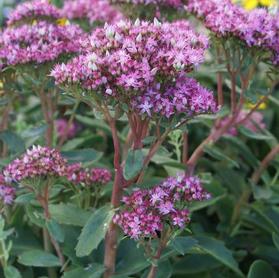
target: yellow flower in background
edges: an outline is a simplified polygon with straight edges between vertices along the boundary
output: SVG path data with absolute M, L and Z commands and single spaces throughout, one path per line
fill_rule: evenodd
M 259 6 L 263 6 L 268 7 L 277 5 L 276 4 L 276 0 L 242 0 L 242 5 L 243 5 L 245 9 L 250 10 L 251 10 Z
M 245 108 L 250 109 L 252 109 L 257 105 L 248 101 L 245 103 Z M 266 101 L 264 102 L 262 102 L 257 109 L 258 110 L 265 110 L 267 108 L 267 104 Z M 264 97 L 259 98 L 261 99 Z
M 60 26 L 64 26 L 69 25 L 70 22 L 69 21 L 67 18 L 60 18 L 58 19 L 57 19 L 56 23 Z
M 0 97 L 4 95 L 4 89 L 3 91 L 4 86 L 3 82 L 0 81 Z

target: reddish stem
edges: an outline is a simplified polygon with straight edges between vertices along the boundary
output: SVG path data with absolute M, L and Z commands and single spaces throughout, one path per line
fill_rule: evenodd
M 188 132 L 184 132 L 183 137 L 183 146 L 182 159 L 182 163 L 186 165 L 188 160 L 189 143 L 188 140 Z
M 11 109 L 11 103 L 9 103 L 4 109 L 2 116 L 2 119 L 0 125 L 0 131 L 3 131 L 7 129 L 8 127 L 9 120 L 9 116 Z M 3 143 L 3 146 L 1 156 L 3 157 L 7 156 L 8 149 L 6 144 Z
M 216 77 L 217 79 L 217 88 L 218 104 L 219 106 L 223 106 L 224 102 L 223 89 L 223 80 L 222 73 L 220 72 L 218 72 Z M 219 47 L 217 47 L 217 61 L 219 65 L 222 63 L 220 56 L 221 56 Z
M 41 195 L 37 196 L 37 198 L 42 207 L 44 211 L 45 218 L 48 222 L 51 218 L 51 215 L 50 215 L 48 203 L 49 201 L 49 188 L 48 184 L 45 188 L 43 196 Z M 49 238 L 59 258 L 60 262 L 62 266 L 65 264 L 65 259 L 63 254 L 61 250 L 59 245 L 53 237 L 45 230 L 44 232 L 45 238 L 44 237 L 45 244 L 46 246 L 46 239 Z
M 236 110 L 237 106 L 237 100 L 236 83 L 236 74 L 235 72 L 231 72 L 231 101 L 231 112 L 234 114 Z
M 259 167 L 255 170 L 251 178 L 252 182 L 255 184 L 257 184 L 259 181 L 261 176 L 264 171 L 268 166 L 272 160 L 276 157 L 279 152 L 279 144 L 277 145 L 271 149 L 271 150 L 265 157 L 261 162 Z
M 259 181 L 263 172 L 268 166 L 272 160 L 276 157 L 279 152 L 279 144 L 272 148 L 271 150 L 264 158 L 261 162 L 258 168 L 254 171 L 252 175 L 251 180 L 256 185 Z M 248 203 L 251 193 L 251 189 L 250 188 L 246 188 L 242 193 L 242 194 L 236 204 L 232 217 L 231 224 L 234 225 L 239 218 L 241 211 L 242 207 L 247 203 Z
M 116 122 L 114 118 L 112 118 L 108 110 L 105 107 L 103 111 L 112 131 L 112 135 L 114 147 L 114 161 L 115 175 L 112 193 L 111 202 L 113 208 L 117 208 L 120 204 L 122 193 L 122 186 L 124 182 L 123 171 L 121 164 L 121 154 L 120 141 L 117 133 Z M 104 263 L 106 270 L 104 276 L 104 278 L 110 277 L 114 274 L 115 270 L 115 266 L 117 246 L 117 238 L 118 232 L 117 227 L 111 220 L 105 239 L 105 250 Z

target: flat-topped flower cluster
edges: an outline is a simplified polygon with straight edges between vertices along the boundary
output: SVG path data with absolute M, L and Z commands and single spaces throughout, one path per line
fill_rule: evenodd
M 135 108 L 150 115 L 151 104 L 155 102 L 157 107 L 151 107 L 155 111 L 169 117 L 176 110 L 180 112 L 186 112 L 186 108 L 182 108 L 180 103 L 175 103 L 177 98 L 181 99 L 187 108 L 192 104 L 188 97 L 193 93 L 200 94 L 201 103 L 196 102 L 192 107 L 194 112 L 214 112 L 216 107 L 213 98 L 210 96 L 205 106 L 203 100 L 205 95 L 211 95 L 210 91 L 206 92 L 198 83 L 186 78 L 181 78 L 182 75 L 192 70 L 198 65 L 204 61 L 204 55 L 208 45 L 208 39 L 203 35 L 194 32 L 187 21 L 179 21 L 172 23 L 161 23 L 155 19 L 153 23 L 137 20 L 134 24 L 130 21 L 121 21 L 113 25 L 107 25 L 103 28 L 97 28 L 84 44 L 84 54 L 78 56 L 68 63 L 55 66 L 51 74 L 55 79 L 57 84 L 68 85 L 78 84 L 85 89 L 99 92 L 108 97 L 110 96 L 125 103 L 133 103 Z M 140 107 L 143 98 L 146 104 L 150 108 Z M 176 91 L 176 96 L 171 94 Z M 166 108 L 170 105 L 174 107 Z
M 0 66 L 33 63 L 31 62 L 38 64 L 49 61 L 53 61 L 60 57 L 60 55 L 65 54 L 78 52 L 80 48 L 80 40 L 85 37 L 83 31 L 76 25 L 71 24 L 61 25 L 57 21 L 60 15 L 60 11 L 46 1 L 38 0 L 34 0 L 36 1 L 24 3 L 18 6 L 16 10 L 12 12 L 8 21 L 10 25 L 1 33 L 0 40 Z M 32 21 L 29 20 L 33 17 Z
M 78 184 L 83 183 L 87 185 L 98 184 L 105 184 L 111 180 L 111 173 L 106 169 L 100 168 L 86 169 L 81 166 L 81 164 L 69 164 L 67 160 L 63 158 L 59 151 L 47 147 L 37 146 L 33 146 L 32 148 L 27 150 L 22 156 L 16 159 L 6 166 L 3 171 L 3 174 L 7 183 L 14 182 L 20 182 L 28 179 L 32 179 L 38 177 L 60 177 L 67 178 L 71 182 Z
M 61 13 L 59 9 L 58 9 L 47 0 L 34 0 L 36 1 L 25 2 L 17 6 L 9 16 L 7 24 L 10 25 L 17 24 L 21 22 L 22 21 L 31 21 L 35 19 L 38 20 L 42 19 L 43 20 L 48 20 L 52 21 L 61 18 Z
M 130 3 L 133 4 L 137 5 L 141 4 L 146 5 L 152 4 L 153 5 L 159 5 L 176 8 L 180 8 L 183 7 L 183 1 L 181 0 L 112 0 L 113 3 L 122 4 Z
M 16 191 L 14 187 L 8 185 L 5 180 L 4 176 L 1 173 L 0 176 L 0 203 L 3 203 L 4 205 L 8 205 L 12 204 L 15 196 Z
M 152 116 L 157 115 L 164 116 L 168 118 L 173 115 L 182 113 L 191 116 L 194 114 L 198 114 L 210 112 L 216 112 L 217 108 L 213 93 L 209 90 L 203 87 L 194 79 L 181 74 L 176 80 L 175 83 L 165 87 L 163 92 L 160 92 L 160 84 L 158 83 L 157 87 L 149 89 L 142 95 L 132 98 L 131 106 L 141 114 Z
M 279 60 L 279 18 L 278 14 L 271 14 L 266 8 L 260 8 L 248 11 L 239 6 L 234 4 L 229 0 L 190 0 L 187 5 L 187 10 L 195 14 L 204 21 L 205 26 L 220 37 L 225 37 L 234 36 L 245 42 L 250 47 L 258 47 L 267 50 L 272 51 L 274 55 L 273 63 L 278 64 Z
M 80 45 L 78 37 L 82 35 L 82 31 L 79 27 L 74 25 L 62 26 L 42 21 L 31 26 L 29 25 L 23 25 L 16 28 L 8 28 L 1 34 L 0 41 L 0 58 L 3 64 L 10 65 L 24 64 L 32 62 L 40 64 L 41 63 L 57 59 L 61 54 L 72 53 L 79 51 Z
M 111 174 L 109 170 L 103 168 L 99 168 L 85 169 L 82 167 L 81 163 L 74 163 L 76 164 L 69 165 L 67 168 L 67 179 L 72 182 L 76 184 L 82 184 L 90 186 L 90 185 L 98 183 L 99 184 L 104 184 L 108 183 L 111 179 L 112 178 Z
M 151 237 L 157 237 L 158 233 L 162 231 L 165 223 L 177 229 L 183 229 L 190 220 L 190 213 L 188 209 L 190 203 L 194 201 L 202 201 L 210 198 L 210 194 L 204 190 L 198 177 L 188 177 L 184 175 L 177 175 L 177 177 L 170 177 L 168 178 L 158 185 L 150 189 L 136 189 L 128 196 L 123 197 L 123 203 L 124 205 L 114 217 L 114 222 L 122 228 L 124 233 L 132 238 L 137 239 Z
M 68 0 L 67 2 L 66 0 L 62 9 L 62 15 L 70 19 L 87 19 L 91 24 L 100 22 L 105 23 L 105 22 L 110 23 L 115 23 L 120 20 L 124 18 L 122 13 L 116 8 L 110 5 L 109 1 L 103 0 Z

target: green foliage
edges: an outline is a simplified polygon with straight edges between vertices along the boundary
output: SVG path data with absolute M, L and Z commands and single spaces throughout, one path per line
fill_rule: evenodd
M 93 213 L 84 226 L 79 237 L 78 243 L 76 247 L 76 253 L 78 257 L 88 256 L 93 250 L 97 248 L 100 243 L 104 238 L 110 222 L 114 213 L 111 210 L 110 206 L 106 206 L 100 208 Z
M 50 267 L 61 266 L 61 265 L 58 258 L 52 254 L 41 250 L 34 250 L 30 251 L 27 251 L 22 253 L 18 258 L 18 262 L 23 265 L 27 266 L 44 267 Z
M 143 166 L 144 157 L 143 153 L 141 149 L 138 149 L 134 150 L 129 150 L 127 157 L 126 164 L 125 162 L 124 175 L 125 179 L 129 180 L 135 177 L 141 170 Z

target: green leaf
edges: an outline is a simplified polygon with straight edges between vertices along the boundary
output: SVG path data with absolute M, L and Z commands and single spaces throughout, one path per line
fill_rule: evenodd
M 124 172 L 124 176 L 126 180 L 129 180 L 135 177 L 141 170 L 143 166 L 144 159 L 144 155 L 141 149 L 134 150 L 131 150 L 131 148 L 128 152 L 127 159 L 125 165 Z
M 186 237 L 177 237 L 173 240 L 171 241 L 170 246 L 171 247 L 175 249 L 176 251 L 182 255 L 184 255 L 198 243 L 198 241 L 192 237 L 188 236 Z
M 172 276 L 173 270 L 171 263 L 168 260 L 160 263 L 159 263 L 158 267 L 158 271 L 156 277 L 157 278 L 170 278 Z
M 257 157 L 256 157 L 245 143 L 237 137 L 229 136 L 223 136 L 223 138 L 224 140 L 229 142 L 230 146 L 234 147 L 235 151 L 237 151 L 242 158 L 248 163 L 252 166 L 254 167 L 258 165 L 258 161 Z
M 103 274 L 105 269 L 103 265 L 95 264 L 91 264 L 89 268 L 83 268 L 79 267 L 73 270 L 72 270 L 65 272 L 62 278 L 78 278 L 76 277 L 85 278 L 100 278 L 102 274 Z
M 110 206 L 105 206 L 100 208 L 94 212 L 87 222 L 83 228 L 78 240 L 78 243 L 76 247 L 76 253 L 78 257 L 88 256 L 93 250 L 97 248 L 99 244 L 104 238 L 110 222 L 113 216 L 113 213 Z
M 76 118 L 77 120 L 85 125 L 93 127 L 100 129 L 101 129 L 106 132 L 106 133 L 110 135 L 111 133 L 110 128 L 103 120 L 99 119 L 95 119 L 91 117 L 84 116 L 78 115 L 76 115 Z
M 25 210 L 28 217 L 31 222 L 36 225 L 43 228 L 45 224 L 43 214 L 34 209 L 31 205 L 30 206 L 29 204 L 25 206 Z
M 212 157 L 216 159 L 217 160 L 222 161 L 226 161 L 236 167 L 239 168 L 239 164 L 237 162 L 226 155 L 220 150 L 216 147 L 211 145 L 212 146 L 207 146 L 204 148 L 204 152 L 208 154 Z
M 53 204 L 49 205 L 50 215 L 51 213 L 52 218 L 56 220 L 58 223 L 63 224 L 70 225 L 79 226 L 83 227 L 91 215 L 91 212 L 90 212 L 83 210 L 72 204 L 67 204 L 61 203 L 57 205 Z
M 31 192 L 30 193 L 26 193 L 19 196 L 14 200 L 15 203 L 20 204 L 28 204 L 33 200 L 35 200 L 35 194 Z
M 22 277 L 20 273 L 15 267 L 11 266 L 8 266 L 4 268 L 4 272 L 5 278 L 20 278 Z
M 211 256 L 207 254 L 192 254 L 184 257 L 180 260 L 174 264 L 173 269 L 174 267 L 174 273 L 177 274 L 183 275 L 188 274 L 193 274 L 202 272 L 206 271 L 210 271 L 210 270 L 215 268 L 220 267 L 220 262 Z
M 242 134 L 247 137 L 255 140 L 263 140 L 267 141 L 269 140 L 273 140 L 273 138 L 269 135 L 268 135 L 261 133 L 256 133 L 242 126 L 240 127 L 239 128 L 239 129 L 241 133 Z
M 75 138 L 73 139 L 68 141 L 63 145 L 62 150 L 63 151 L 70 151 L 75 149 L 80 146 L 84 143 L 86 139 L 84 138 Z
M 137 243 L 133 240 L 126 238 L 120 242 L 118 249 L 118 259 L 116 265 L 116 276 L 120 278 L 125 276 L 126 275 L 131 275 L 139 272 L 143 270 L 149 266 L 150 264 L 145 257 L 143 248 L 141 246 L 137 246 Z
M 64 232 L 60 225 L 53 219 L 49 219 L 51 220 L 47 220 L 46 225 L 47 228 L 50 234 L 56 241 L 60 242 L 64 242 L 64 238 L 65 238 Z
M 232 253 L 224 244 L 224 242 L 205 236 L 199 236 L 195 238 L 198 240 L 198 247 L 205 253 L 210 255 L 228 267 L 240 276 L 244 278 L 244 276 L 240 270 L 239 271 L 238 265 L 235 259 L 233 258 Z
M 279 235 L 277 233 L 273 233 L 272 236 L 273 242 L 275 246 L 278 250 L 279 252 Z
M 10 152 L 15 154 L 24 152 L 25 148 L 25 144 L 21 137 L 20 137 L 16 134 L 13 132 L 7 130 L 5 131 L 0 132 L 0 140 L 4 142 L 8 147 Z
M 256 260 L 251 266 L 249 270 L 249 272 L 247 278 L 261 278 L 265 277 L 272 278 L 276 278 L 277 276 L 270 264 L 262 260 Z
M 27 266 L 44 267 L 48 267 L 61 266 L 60 262 L 58 258 L 52 254 L 41 250 L 31 250 L 33 251 L 28 251 L 24 252 L 19 256 L 18 261 L 19 263 Z
M 95 162 L 99 160 L 102 156 L 104 154 L 93 149 L 91 149 L 87 148 L 89 149 L 74 150 L 72 151 L 62 152 L 62 155 L 67 159 L 69 163 L 82 162 L 80 163 L 91 162 Z
M 207 200 L 200 201 L 194 202 L 190 204 L 190 211 L 192 212 L 197 211 L 202 209 L 213 205 L 219 201 L 219 200 L 223 199 L 226 195 L 222 195 L 220 196 L 214 197 Z
M 167 261 L 161 262 L 159 263 L 157 272 L 155 277 L 158 278 L 170 278 L 172 276 L 173 270 L 171 263 L 170 264 L 169 260 L 165 260 Z M 147 277 L 150 270 L 149 267 L 140 278 L 145 278 Z
M 31 138 L 33 142 L 40 138 L 44 135 L 47 128 L 47 125 L 45 124 L 40 126 L 31 128 L 23 131 L 21 135 L 22 135 L 22 138 L 26 139 Z

